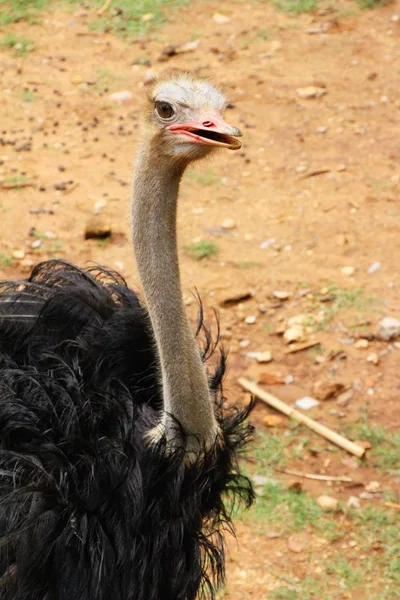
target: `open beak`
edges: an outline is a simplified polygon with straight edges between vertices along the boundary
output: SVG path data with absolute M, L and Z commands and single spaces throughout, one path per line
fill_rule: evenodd
M 191 143 L 227 148 L 233 150 L 241 148 L 242 144 L 237 138 L 243 135 L 239 128 L 231 126 L 225 122 L 221 115 L 214 111 L 207 111 L 198 114 L 196 118 L 191 121 L 184 123 L 175 124 L 168 126 L 168 130 L 173 134 L 180 134 L 191 138 Z

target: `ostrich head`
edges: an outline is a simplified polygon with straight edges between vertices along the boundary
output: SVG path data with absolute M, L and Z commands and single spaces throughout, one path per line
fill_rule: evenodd
M 185 73 L 175 73 L 157 82 L 154 86 L 149 97 L 146 124 L 146 136 L 152 139 L 162 151 L 163 157 L 169 157 L 185 164 L 203 157 L 219 147 L 235 150 L 241 148 L 241 143 L 237 138 L 242 135 L 241 131 L 225 122 L 222 115 L 227 106 L 227 102 L 223 94 L 206 80 L 196 79 Z

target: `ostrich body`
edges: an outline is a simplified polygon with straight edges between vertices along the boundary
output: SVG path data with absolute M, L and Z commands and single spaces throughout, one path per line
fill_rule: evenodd
M 193 600 L 198 597 L 212 598 L 224 575 L 223 528 L 230 524 L 228 496 L 250 503 L 253 495 L 249 481 L 239 473 L 235 457 L 252 430 L 244 421 L 248 411 L 222 413 L 222 380 L 225 364 L 223 352 L 214 373 L 207 373 L 203 363 L 213 349 L 208 332 L 201 351 L 191 330 L 181 295 L 176 236 L 176 213 L 179 182 L 187 165 L 220 147 L 238 149 L 240 131 L 223 121 L 224 96 L 208 83 L 178 73 L 156 84 L 149 98 L 135 171 L 132 199 L 132 226 L 134 250 L 145 300 L 144 306 L 117 273 L 99 268 L 86 271 L 60 261 L 48 261 L 35 267 L 28 280 L 0 283 L 0 600 Z

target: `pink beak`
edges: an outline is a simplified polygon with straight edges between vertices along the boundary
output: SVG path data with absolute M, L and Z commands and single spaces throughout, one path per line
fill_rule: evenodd
M 223 147 L 234 150 L 240 149 L 243 144 L 236 138 L 242 136 L 240 129 L 229 125 L 217 111 L 205 111 L 198 114 L 198 118 L 192 120 L 185 123 L 174 124 L 167 127 L 172 134 L 180 134 L 191 138 L 191 143 Z

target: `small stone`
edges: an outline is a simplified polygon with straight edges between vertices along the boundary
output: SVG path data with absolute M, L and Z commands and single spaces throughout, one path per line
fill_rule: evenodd
M 374 494 L 366 491 L 364 491 L 359 494 L 359 498 L 366 500 L 371 500 L 375 499 L 375 498 Z
M 277 485 L 277 481 L 275 478 L 255 473 L 251 478 L 254 484 L 260 486 L 264 486 L 268 484 Z
M 213 18 L 213 21 L 218 24 L 226 24 L 230 22 L 231 20 L 231 18 L 226 15 L 219 13 L 215 13 L 212 18 Z
M 301 88 L 297 88 L 297 93 L 300 98 L 307 99 L 318 98 L 326 94 L 327 92 L 326 88 L 322 87 L 314 86 L 308 86 Z
M 287 300 L 290 298 L 291 294 L 291 293 L 287 291 L 283 291 L 275 290 L 272 295 L 276 298 L 280 300 Z
M 287 543 L 288 549 L 292 552 L 297 553 L 302 553 L 305 547 L 305 542 L 303 538 L 298 535 L 294 534 L 288 537 Z
M 294 376 L 289 374 L 290 375 L 285 376 L 284 380 L 284 384 L 287 385 L 289 385 L 293 383 L 294 381 Z
M 35 240 L 31 243 L 31 247 L 32 249 L 36 249 L 40 248 L 42 244 L 42 240 L 38 239 L 36 240 Z
M 109 95 L 109 99 L 120 104 L 126 104 L 132 101 L 133 97 L 133 95 L 130 91 L 126 90 L 116 92 Z
M 369 362 L 375 365 L 378 365 L 379 361 L 379 357 L 378 357 L 377 353 L 372 353 L 367 356 L 367 362 Z
M 361 505 L 359 498 L 355 496 L 350 496 L 347 502 L 347 506 L 350 508 L 358 509 L 362 506 Z
M 85 239 L 103 239 L 111 236 L 111 225 L 98 217 L 94 217 L 87 222 L 84 235 Z
M 381 267 L 381 262 L 377 261 L 376 261 L 369 266 L 367 271 L 369 275 L 370 274 L 373 274 L 378 271 Z
M 264 372 L 259 374 L 259 383 L 263 385 L 281 385 L 285 383 L 285 379 L 281 376 L 277 374 L 273 373 Z
M 320 403 L 315 399 L 311 397 L 307 396 L 305 396 L 295 401 L 295 406 L 303 410 L 309 410 L 319 405 Z
M 269 350 L 268 350 L 260 353 L 259 354 L 257 357 L 257 362 L 262 363 L 268 363 L 272 361 L 272 352 Z
M 239 346 L 244 349 L 248 347 L 250 344 L 250 340 L 244 339 L 239 342 Z
M 338 396 L 343 391 L 345 387 L 343 383 L 339 382 L 333 382 L 320 380 L 315 383 L 313 389 L 314 394 L 318 400 L 324 401 L 332 399 Z
M 105 199 L 101 199 L 94 203 L 93 208 L 93 212 L 96 214 L 100 214 L 103 208 L 104 208 L 107 206 L 107 202 Z
M 260 249 L 267 249 L 271 247 L 275 244 L 276 241 L 275 238 L 270 238 L 260 243 Z
M 221 307 L 227 308 L 236 305 L 240 303 L 251 299 L 254 295 L 252 290 L 244 289 L 242 290 L 240 289 L 236 291 L 230 292 L 228 296 L 223 297 L 219 303 Z
M 354 343 L 354 347 L 360 349 L 365 349 L 369 347 L 369 341 L 365 339 L 359 339 Z
M 236 224 L 235 220 L 231 218 L 228 218 L 221 222 L 221 228 L 225 230 L 231 230 L 235 229 L 237 225 Z
M 349 389 L 338 395 L 336 401 L 339 406 L 347 406 L 352 398 L 353 396 L 353 390 Z
M 377 493 L 381 491 L 381 485 L 379 482 L 375 481 L 371 481 L 365 486 L 365 490 L 368 492 L 373 493 Z
M 257 317 L 254 315 L 250 315 L 246 317 L 245 316 L 244 322 L 247 324 L 252 324 L 256 323 Z
M 352 266 L 344 266 L 341 271 L 343 275 L 350 276 L 354 275 L 355 272 L 355 268 Z
M 266 415 L 262 420 L 262 424 L 266 427 L 279 427 L 283 426 L 285 422 L 284 418 L 278 415 L 274 415 L 270 414 L 271 415 Z
M 325 495 L 321 495 L 316 500 L 318 505 L 324 510 L 329 512 L 330 511 L 336 511 L 338 507 L 339 502 L 337 499 L 330 496 Z
M 377 336 L 381 339 L 385 341 L 389 341 L 398 337 L 400 337 L 400 320 L 393 317 L 385 317 L 379 322 L 378 327 L 378 331 Z
M 291 317 L 288 321 L 288 325 L 289 327 L 298 325 L 305 326 L 309 324 L 312 319 L 311 315 L 305 314 L 302 314 Z
M 285 331 L 283 336 L 287 343 L 295 342 L 300 341 L 304 341 L 305 337 L 305 333 L 304 328 L 302 325 L 294 325 L 290 327 Z
M 144 13 L 146 14 L 142 15 L 141 20 L 144 22 L 149 22 L 154 19 L 154 14 L 152 13 Z
M 24 259 L 25 255 L 25 252 L 22 250 L 14 250 L 12 253 L 12 257 L 15 259 L 20 260 Z
M 84 81 L 81 76 L 78 75 L 74 75 L 71 79 L 71 83 L 74 85 L 80 85 Z

